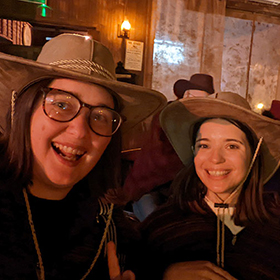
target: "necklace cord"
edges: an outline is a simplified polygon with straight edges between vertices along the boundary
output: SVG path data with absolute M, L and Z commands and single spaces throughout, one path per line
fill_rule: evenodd
M 24 187 L 23 192 L 28 215 L 28 219 L 32 234 L 33 239 L 37 254 L 38 257 L 40 274 L 39 276 L 41 280 L 45 280 L 45 274 L 43 262 L 41 254 L 37 237 L 33 221 L 32 216 L 31 209 L 27 193 L 26 189 Z
M 39 265 L 39 272 L 38 279 L 41 280 L 45 280 L 45 271 L 44 267 L 41 253 L 36 233 L 32 216 L 31 209 L 26 188 L 23 188 L 23 192 L 26 206 L 27 210 L 28 218 L 29 223 L 32 234 L 32 236 L 34 243 L 38 259 Z M 114 205 L 115 204 L 111 203 L 106 224 L 103 235 L 96 254 L 89 268 L 82 278 L 79 280 L 84 280 L 89 274 L 93 268 L 97 260 L 100 255 L 101 251 L 107 235 L 111 221 L 112 221 L 112 217 Z

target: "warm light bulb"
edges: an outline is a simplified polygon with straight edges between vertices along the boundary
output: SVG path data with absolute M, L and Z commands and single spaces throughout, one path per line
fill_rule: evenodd
M 124 20 L 121 26 L 121 30 L 126 30 L 127 31 L 131 29 L 131 25 L 128 20 Z
M 91 40 L 92 38 L 93 37 L 87 35 L 83 37 L 85 37 L 85 40 Z
M 259 109 L 263 109 L 264 105 L 263 103 L 258 103 L 256 107 Z

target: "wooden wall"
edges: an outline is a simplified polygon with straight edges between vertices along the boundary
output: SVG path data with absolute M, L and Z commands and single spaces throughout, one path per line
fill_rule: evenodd
M 47 10 L 47 16 L 43 18 L 40 14 L 41 10 L 38 8 L 38 4 L 33 4 L 18 0 L 0 0 L 0 18 L 5 18 L 30 22 L 32 24 L 38 24 L 56 26 L 62 26 L 65 28 L 87 30 L 93 37 L 106 45 L 112 52 L 116 63 L 119 61 L 124 61 L 124 39 L 117 37 L 118 25 L 123 21 L 124 17 L 128 18 L 132 26 L 129 39 L 144 42 L 144 54 L 142 72 L 133 72 L 137 74 L 136 83 L 142 85 L 151 86 L 152 82 L 153 34 L 154 27 L 152 18 L 153 4 L 157 2 L 153 0 L 48 0 L 47 5 L 51 7 L 51 10 Z M 276 7 L 272 6 L 264 5 L 246 0 L 227 0 L 227 9 L 232 10 L 236 10 L 240 12 L 251 11 L 258 14 L 262 13 L 274 17 L 280 17 L 280 5 Z
M 47 9 L 46 17 L 41 17 L 41 10 L 38 4 L 34 4 L 23 2 L 19 0 L 0 0 L 0 18 L 5 18 L 28 21 L 32 24 L 39 24 L 45 26 L 58 26 L 71 29 L 79 29 L 87 30 L 93 37 L 106 45 L 112 51 L 116 64 L 120 61 L 124 62 L 124 49 L 125 43 L 123 38 L 117 38 L 118 24 L 121 24 L 125 16 L 130 21 L 132 28 L 130 32 L 130 39 L 132 40 L 144 42 L 144 57 L 147 57 L 147 40 L 149 39 L 151 10 L 152 0 L 59 0 L 48 0 L 47 5 L 52 9 Z M 143 84 L 144 76 L 144 69 L 142 72 L 133 72 L 137 74 L 136 81 L 137 84 Z

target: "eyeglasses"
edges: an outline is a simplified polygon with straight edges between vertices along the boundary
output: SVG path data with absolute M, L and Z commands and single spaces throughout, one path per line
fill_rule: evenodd
M 98 135 L 108 137 L 112 136 L 116 132 L 120 126 L 122 122 L 122 118 L 119 113 L 112 109 L 108 107 L 104 106 L 94 106 L 84 103 L 71 93 L 64 91 L 56 89 L 50 88 L 42 88 L 43 96 L 43 111 L 49 118 L 59 122 L 67 122 L 73 120 L 79 113 L 82 108 L 85 107 L 89 109 L 90 113 L 88 117 L 88 123 L 92 131 Z

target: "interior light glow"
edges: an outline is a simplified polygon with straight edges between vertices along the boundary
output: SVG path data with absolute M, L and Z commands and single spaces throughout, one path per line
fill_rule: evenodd
M 128 20 L 124 20 L 122 24 L 121 25 L 121 30 L 124 31 L 129 31 L 131 29 L 131 25 L 129 21 Z
M 259 103 L 256 105 L 257 109 L 263 109 L 264 108 L 264 104 L 263 103 Z

